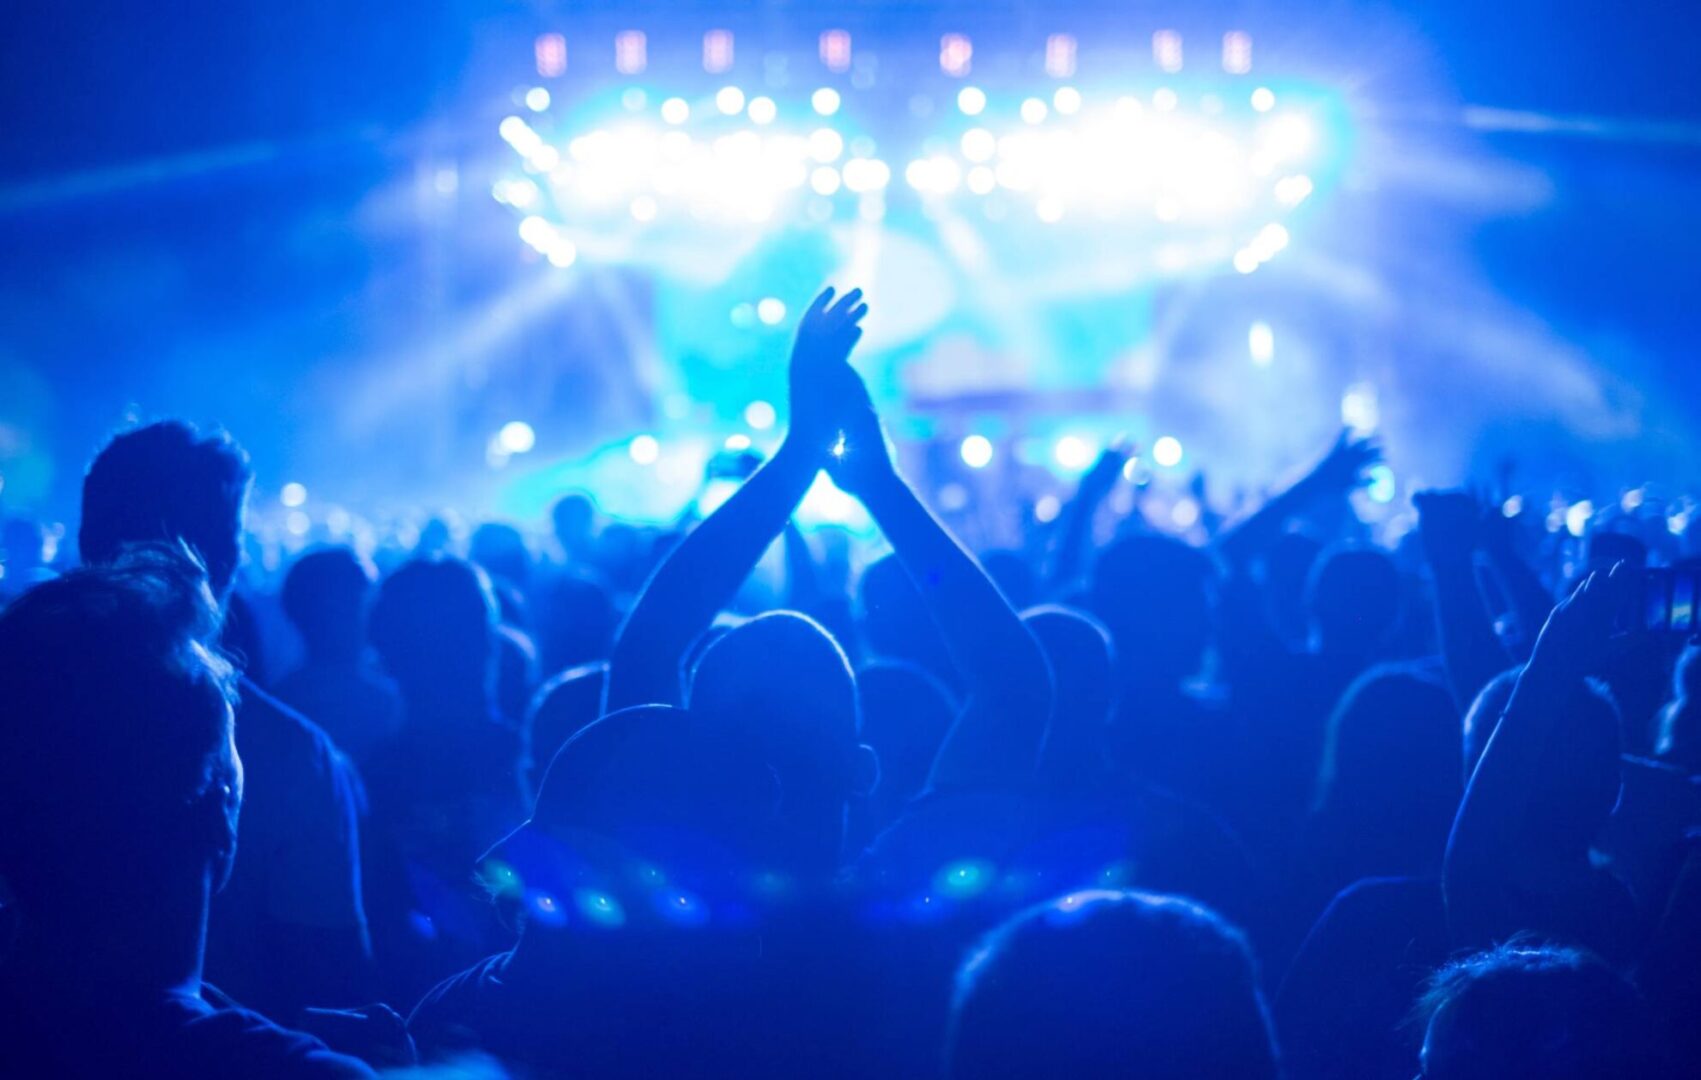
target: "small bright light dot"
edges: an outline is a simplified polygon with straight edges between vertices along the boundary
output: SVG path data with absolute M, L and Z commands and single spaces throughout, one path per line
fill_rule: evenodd
M 752 443 L 749 436 L 740 433 L 728 436 L 724 442 L 724 448 L 729 451 L 739 452 L 750 449 Z
M 1366 493 L 1372 501 L 1383 504 L 1393 502 L 1397 492 L 1396 478 L 1391 468 L 1385 464 L 1378 463 L 1366 471 Z
M 838 191 L 842 182 L 839 172 L 830 166 L 818 166 L 811 175 L 811 185 L 814 191 L 822 195 L 831 195 Z
M 830 87 L 822 87 L 813 92 L 811 99 L 812 107 L 817 114 L 824 116 L 834 115 L 839 110 L 841 103 L 841 98 L 838 91 Z
M 1094 449 L 1086 440 L 1074 435 L 1065 435 L 1057 440 L 1054 446 L 1053 455 L 1058 465 L 1066 469 L 1076 470 L 1084 469 L 1092 463 L 1095 453 Z
M 1358 434 L 1367 434 L 1375 430 L 1379 423 L 1379 404 L 1375 386 L 1366 382 L 1350 385 L 1342 397 L 1341 410 L 1342 423 Z
M 1181 443 L 1175 438 L 1171 436 L 1162 436 L 1154 443 L 1152 449 L 1152 457 L 1155 463 L 1163 467 L 1173 467 L 1180 463 L 1183 457 L 1183 448 Z
M 545 219 L 536 215 L 528 215 L 519 222 L 518 230 L 520 238 L 531 247 L 541 251 L 546 250 L 556 237 L 554 227 Z
M 1153 96 L 1153 106 L 1160 111 L 1172 111 L 1178 106 L 1178 96 L 1174 90 L 1167 87 L 1157 89 Z
M 1276 184 L 1274 190 L 1276 200 L 1286 207 L 1296 206 L 1312 194 L 1315 186 L 1308 176 L 1301 174 L 1281 178 Z
M 764 400 L 758 400 L 750 403 L 743 412 L 745 422 L 753 429 L 760 431 L 771 429 L 776 421 L 776 412 L 774 406 Z
M 974 434 L 963 439 L 960 448 L 960 455 L 964 463 L 972 468 L 979 469 L 989 464 L 994 454 L 994 446 L 984 435 Z
M 1233 266 L 1240 274 L 1251 274 L 1259 267 L 1260 261 L 1255 253 L 1249 249 L 1238 250 L 1233 258 Z
M 1034 515 L 1036 520 L 1041 523 L 1048 523 L 1056 519 L 1061 509 L 1060 500 L 1054 495 L 1048 494 L 1039 498 L 1034 505 Z
M 285 524 L 287 531 L 296 536 L 305 536 L 311 529 L 311 520 L 305 512 L 298 510 L 293 510 L 286 515 Z
M 632 200 L 630 207 L 631 217 L 640 222 L 649 222 L 654 220 L 657 214 L 658 208 L 656 200 L 652 197 L 647 195 L 640 195 Z
M 813 131 L 809 137 L 810 156 L 817 162 L 829 163 L 838 159 L 844 151 L 844 139 L 835 129 L 823 127 Z
M 1642 489 L 1638 488 L 1625 492 L 1621 499 L 1621 506 L 1624 511 L 1631 512 L 1642 506 L 1646 495 Z
M 1687 531 L 1691 519 L 1689 513 L 1682 510 L 1668 517 L 1668 529 L 1671 534 L 1681 536 Z
M 997 141 L 991 132 L 984 128 L 977 127 L 965 132 L 961 139 L 961 147 L 964 157 L 973 162 L 984 162 L 990 160 L 996 152 Z
M 536 438 L 534 430 L 529 424 L 523 421 L 515 420 L 505 424 L 498 433 L 498 442 L 503 450 L 511 454 L 528 453 L 535 445 Z
M 959 92 L 957 99 L 958 107 L 965 115 L 974 116 L 978 115 L 984 111 L 987 101 L 985 93 L 977 87 L 971 86 L 965 86 Z
M 633 438 L 629 444 L 628 451 L 631 460 L 640 465 L 651 465 L 659 458 L 660 447 L 658 442 L 652 435 L 644 434 Z
M 1273 91 L 1266 87 L 1258 87 L 1252 93 L 1250 97 L 1251 106 L 1258 112 L 1268 112 L 1275 106 L 1276 100 Z
M 1044 101 L 1035 97 L 1031 97 L 1023 101 L 1020 107 L 1021 118 L 1028 124 L 1039 124 L 1044 120 L 1048 112 L 1048 107 Z
M 280 502 L 287 507 L 299 507 L 305 504 L 307 497 L 307 491 L 303 484 L 292 482 L 284 485 L 280 491 Z
M 1588 525 L 1594 514 L 1593 504 L 1588 500 L 1582 500 L 1568 508 L 1565 515 L 1565 522 L 1566 530 L 1574 537 L 1580 537 L 1584 535 Z
M 1198 503 L 1192 498 L 1184 498 L 1179 500 L 1172 506 L 1170 515 L 1173 525 L 1180 529 L 1188 529 L 1198 523 L 1201 515 L 1201 509 Z
M 1036 213 L 1040 220 L 1047 223 L 1056 223 L 1063 217 L 1063 203 L 1055 196 L 1045 196 L 1036 202 Z
M 966 184 L 970 191 L 979 195 L 985 195 L 990 193 L 995 189 L 997 181 L 996 174 L 993 169 L 983 165 L 974 167 L 967 175 Z
M 674 125 L 684 124 L 690 117 L 690 105 L 685 99 L 678 97 L 672 97 L 665 100 L 661 107 L 661 116 L 666 123 Z
M 1255 242 L 1260 249 L 1273 253 L 1285 249 L 1291 240 L 1288 230 L 1282 225 L 1278 223 L 1271 223 L 1261 229 Z
M 1248 350 L 1253 363 L 1259 366 L 1267 366 L 1272 362 L 1274 353 L 1274 343 L 1273 330 L 1267 322 L 1257 321 L 1250 326 L 1248 337 Z
M 1134 97 L 1126 95 L 1118 98 L 1114 108 L 1114 115 L 1119 121 L 1127 122 L 1137 118 L 1143 111 L 1143 107 L 1140 101 Z
M 551 96 L 548 90 L 542 87 L 534 87 L 527 91 L 524 100 L 528 108 L 535 112 L 542 112 L 550 106 Z
M 777 117 L 777 107 L 773 99 L 765 96 L 753 98 L 749 103 L 748 112 L 751 120 L 758 125 L 765 125 L 770 123 Z
M 715 98 L 717 107 L 726 115 L 734 115 L 742 111 L 745 105 L 745 96 L 742 90 L 735 86 L 727 86 L 718 91 Z
M 767 297 L 762 299 L 757 303 L 756 308 L 758 319 L 763 323 L 770 326 L 777 325 L 783 321 L 786 315 L 786 305 L 777 298 Z
M 1311 147 L 1314 139 L 1314 133 L 1310 123 L 1305 116 L 1289 114 L 1277 117 L 1265 123 L 1261 132 L 1263 142 L 1269 151 L 1279 157 L 1290 159 L 1304 155 Z
M 558 268 L 565 268 L 570 266 L 577 260 L 577 247 L 570 241 L 564 238 L 560 238 L 549 251 L 547 256 L 550 263 Z
M 1523 498 L 1517 494 L 1507 498 L 1502 505 L 1501 510 L 1504 517 L 1514 518 L 1520 515 L 1523 509 Z
M 1082 95 L 1075 87 L 1065 86 L 1059 88 L 1054 95 L 1053 103 L 1057 111 L 1061 114 L 1074 114 L 1080 110 L 1082 103 Z

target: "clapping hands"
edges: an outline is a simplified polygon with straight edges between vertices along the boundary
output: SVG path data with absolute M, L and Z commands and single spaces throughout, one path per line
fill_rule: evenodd
M 829 286 L 820 293 L 801 319 L 791 356 L 788 376 L 791 420 L 787 439 L 825 460 L 839 442 L 842 429 L 843 395 L 847 377 L 856 378 L 847 361 L 862 333 L 860 322 L 868 311 L 860 289 L 853 289 L 835 302 L 835 290 Z

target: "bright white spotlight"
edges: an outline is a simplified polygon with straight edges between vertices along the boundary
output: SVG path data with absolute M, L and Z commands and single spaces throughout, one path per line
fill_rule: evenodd
M 665 100 L 661 107 L 661 115 L 665 123 L 673 125 L 683 124 L 690 118 L 690 105 L 685 99 L 678 97 L 672 97 Z
M 842 179 L 838 170 L 830 166 L 818 166 L 811 174 L 810 181 L 812 189 L 818 194 L 825 196 L 830 196 L 836 193 L 842 185 Z
M 1053 452 L 1054 459 L 1058 465 L 1066 469 L 1079 470 L 1087 468 L 1093 461 L 1095 452 L 1093 447 L 1083 438 L 1073 435 L 1065 435 L 1058 439 L 1054 445 Z
M 1236 252 L 1233 258 L 1233 265 L 1237 272 L 1244 274 L 1250 274 L 1256 271 L 1260 264 L 1260 260 L 1255 252 L 1248 248 L 1243 248 Z
M 1308 176 L 1300 174 L 1282 178 L 1275 184 L 1274 193 L 1278 203 L 1290 208 L 1298 205 L 1311 195 L 1314 189 L 1314 184 Z
M 816 113 L 822 116 L 830 116 L 837 113 L 841 105 L 841 97 L 838 91 L 830 87 L 821 87 L 814 91 L 811 97 L 812 107 Z
M 311 530 L 311 519 L 304 511 L 296 510 L 286 514 L 286 528 L 293 536 L 304 536 Z
M 886 187 L 890 181 L 890 168 L 883 161 L 873 158 L 856 158 L 846 163 L 843 169 L 843 178 L 845 186 L 853 192 L 862 193 L 877 191 Z
M 752 442 L 749 436 L 741 433 L 736 433 L 725 438 L 723 445 L 726 450 L 736 452 L 750 449 Z
M 1250 246 L 1255 255 L 1262 261 L 1266 261 L 1288 246 L 1290 239 L 1289 231 L 1279 223 L 1271 223 L 1262 228 Z
M 654 220 L 658 211 L 657 201 L 650 195 L 640 195 L 633 199 L 630 205 L 630 213 L 634 220 L 646 223 Z
M 1036 214 L 1041 221 L 1050 224 L 1060 221 L 1064 212 L 1062 200 L 1055 196 L 1049 195 L 1038 200 L 1036 204 Z
M 979 195 L 988 195 L 996 188 L 997 180 L 995 171 L 985 165 L 973 167 L 967 174 L 966 185 L 972 193 Z
M 1153 106 L 1160 111 L 1172 111 L 1177 107 L 1179 100 L 1177 93 L 1172 88 L 1162 87 L 1153 93 Z
M 519 222 L 518 230 L 521 240 L 540 252 L 547 250 L 557 237 L 554 228 L 546 219 L 536 215 L 528 215 Z
M 1044 101 L 1036 97 L 1030 97 L 1022 102 L 1020 109 L 1021 118 L 1028 124 L 1039 124 L 1044 120 L 1048 112 L 1048 107 Z
M 967 86 L 961 89 L 957 97 L 958 106 L 961 112 L 969 116 L 976 116 L 982 113 L 986 107 L 987 101 L 985 93 L 977 87 Z
M 1368 434 L 1376 429 L 1379 423 L 1379 405 L 1375 386 L 1369 383 L 1362 382 L 1350 385 L 1343 395 L 1341 405 L 1341 422 L 1355 433 L 1361 435 Z
M 1255 110 L 1262 113 L 1267 112 L 1274 108 L 1276 101 L 1275 94 L 1267 87 L 1259 87 L 1252 92 L 1250 99 L 1250 103 Z
M 722 113 L 728 115 L 735 115 L 743 110 L 745 106 L 745 96 L 742 90 L 735 86 L 727 86 L 718 91 L 715 98 L 716 104 Z
M 1574 537 L 1582 537 L 1594 514 L 1594 507 L 1591 501 L 1583 500 L 1570 506 L 1565 512 L 1565 526 L 1570 535 Z
M 983 435 L 973 434 L 963 439 L 960 446 L 960 455 L 963 462 L 971 468 L 978 469 L 983 468 L 991 462 L 994 454 L 992 442 Z
M 759 431 L 767 430 L 773 427 L 776 421 L 776 411 L 773 405 L 763 400 L 751 401 L 744 411 L 745 422 L 752 428 Z
M 549 251 L 547 256 L 550 263 L 557 268 L 568 268 L 577 260 L 577 247 L 570 241 L 564 238 L 559 238 Z
M 1061 509 L 1061 503 L 1057 496 L 1050 494 L 1039 497 L 1034 504 L 1034 517 L 1040 524 L 1048 523 L 1056 519 Z
M 1163 436 L 1154 442 L 1152 449 L 1152 457 L 1155 463 L 1162 467 L 1174 467 L 1180 463 L 1184 455 L 1182 444 L 1175 438 L 1171 436 Z
M 1261 367 L 1267 366 L 1272 362 L 1274 354 L 1274 343 L 1273 330 L 1267 322 L 1257 321 L 1252 324 L 1249 330 L 1248 339 L 1249 354 L 1253 363 Z
M 632 461 L 640 465 L 651 465 L 658 459 L 660 451 L 659 443 L 655 437 L 647 434 L 642 434 L 632 439 L 628 446 L 628 453 Z
M 1201 509 L 1197 501 L 1191 498 L 1183 497 L 1172 506 L 1170 515 L 1172 524 L 1176 527 L 1184 530 L 1192 528 L 1199 521 L 1201 514 Z
M 964 157 L 973 162 L 987 162 L 996 154 L 997 141 L 991 132 L 984 128 L 976 127 L 964 133 L 961 139 L 961 149 Z
M 1384 504 L 1392 502 L 1397 494 L 1397 480 L 1392 470 L 1387 464 L 1379 463 L 1366 470 L 1366 494 L 1374 502 Z
M 1056 91 L 1053 98 L 1053 104 L 1059 114 L 1069 115 L 1078 112 L 1082 105 L 1082 96 L 1079 90 L 1070 86 L 1063 86 Z
M 502 449 L 511 454 L 520 454 L 529 452 L 534 448 L 536 441 L 534 429 L 525 421 L 515 420 L 503 425 L 498 434 L 498 442 Z
M 773 297 L 765 297 L 757 303 L 756 310 L 758 319 L 766 325 L 772 326 L 777 325 L 785 319 L 786 313 L 786 305 L 778 299 Z
M 528 108 L 535 112 L 541 112 L 549 108 L 551 96 L 548 90 L 542 87 L 534 87 L 527 91 L 524 100 Z
M 1280 158 L 1289 160 L 1301 157 L 1311 149 L 1315 135 L 1311 124 L 1305 116 L 1294 114 L 1286 114 L 1268 121 L 1261 130 L 1262 140 L 1269 152 Z
M 777 106 L 773 99 L 765 96 L 759 96 L 749 101 L 748 110 L 750 120 L 759 125 L 766 125 L 773 122 L 777 115 Z
M 815 161 L 826 164 L 836 160 L 842 155 L 844 148 L 844 141 L 841 135 L 832 128 L 823 127 L 815 130 L 810 134 L 808 141 L 810 155 Z
M 303 484 L 296 482 L 285 483 L 281 489 L 279 499 L 282 504 L 287 507 L 299 507 L 305 504 L 307 497 L 307 491 Z

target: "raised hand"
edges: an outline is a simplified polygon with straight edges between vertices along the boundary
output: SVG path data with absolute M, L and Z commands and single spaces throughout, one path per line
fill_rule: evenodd
M 847 364 L 825 373 L 829 392 L 835 404 L 835 414 L 840 437 L 833 447 L 827 465 L 829 473 L 836 485 L 847 492 L 861 496 L 868 494 L 877 485 L 897 475 L 884 429 L 862 376 Z
M 1103 500 L 1114 488 L 1120 478 L 1127 463 L 1136 454 L 1136 448 L 1127 440 L 1119 438 L 1102 452 L 1090 470 L 1082 477 L 1078 489 L 1078 498 L 1089 500 L 1095 505 Z
M 1606 654 L 1617 627 L 1620 614 L 1625 610 L 1634 592 L 1635 573 L 1627 563 L 1619 561 L 1608 572 L 1591 572 L 1573 592 L 1554 607 L 1537 640 L 1529 667 L 1556 674 L 1579 675 L 1595 671 Z
M 835 290 L 830 287 L 820 293 L 801 319 L 791 356 L 788 377 L 790 404 L 790 424 L 787 440 L 825 458 L 839 440 L 837 390 L 848 367 L 848 357 L 861 335 L 860 321 L 867 312 L 860 289 L 853 289 L 835 302 Z
M 1344 429 L 1327 455 L 1305 479 L 1320 488 L 1345 494 L 1363 483 L 1365 471 L 1380 461 L 1382 455 L 1380 447 L 1372 437 L 1357 437 L 1348 429 Z

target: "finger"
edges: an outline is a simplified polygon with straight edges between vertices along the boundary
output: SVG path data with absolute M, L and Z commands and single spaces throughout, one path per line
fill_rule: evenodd
M 828 313 L 836 318 L 842 319 L 855 305 L 859 303 L 863 295 L 863 291 L 859 288 L 855 288 L 844 294 Z
M 805 314 L 805 319 L 816 317 L 826 311 L 834 296 L 835 290 L 832 286 L 828 286 L 816 297 Z
M 858 305 L 847 313 L 846 319 L 852 323 L 857 323 L 866 315 L 869 309 L 868 304 L 864 303 Z

